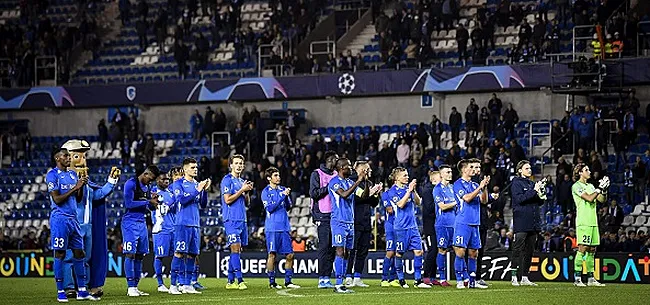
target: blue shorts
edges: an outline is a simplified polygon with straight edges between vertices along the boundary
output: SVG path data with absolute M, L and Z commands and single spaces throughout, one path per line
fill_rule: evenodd
M 451 247 L 453 241 L 454 235 L 454 228 L 452 227 L 445 227 L 437 226 L 435 227 L 436 239 L 437 247 L 443 249 L 447 249 Z
M 155 258 L 165 257 L 169 257 L 173 256 L 174 251 L 174 234 L 167 232 L 161 232 L 159 233 L 153 234 L 153 242 L 155 253 Z
M 416 227 L 404 230 L 395 230 L 396 250 L 397 252 L 402 253 L 413 250 L 423 250 L 421 236 L 419 231 Z
M 283 255 L 285 255 L 293 253 L 292 242 L 290 232 L 265 232 L 266 236 L 266 244 L 268 253 L 277 253 Z
M 458 247 L 472 249 L 481 249 L 481 243 L 479 229 L 479 225 L 456 224 L 454 230 L 454 237 L 453 246 Z
M 125 254 L 145 254 L 149 252 L 148 250 L 149 243 L 147 226 L 145 222 L 122 222 L 123 250 L 122 252 Z
M 63 215 L 53 215 L 50 217 L 51 231 L 51 244 L 53 250 L 82 249 L 84 249 L 84 245 L 80 225 L 76 217 L 70 217 Z
M 343 223 L 336 221 L 331 221 L 330 223 L 332 235 L 332 247 L 343 247 L 346 249 L 354 249 L 354 224 L 350 223 Z
M 386 246 L 386 251 L 395 251 L 395 246 L 396 248 L 395 241 L 395 235 L 394 231 L 387 231 L 385 232 Z
M 181 253 L 195 254 L 199 254 L 200 246 L 201 242 L 200 237 L 199 227 L 197 227 L 178 225 L 180 226 L 175 226 L 174 239 L 174 252 Z
M 248 246 L 248 230 L 246 222 L 242 221 L 226 221 L 224 224 L 227 240 L 227 246 L 234 244 L 239 244 L 242 246 Z

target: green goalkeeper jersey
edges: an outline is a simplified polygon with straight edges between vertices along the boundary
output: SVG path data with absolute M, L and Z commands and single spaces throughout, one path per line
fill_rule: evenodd
M 595 192 L 595 188 L 592 184 L 588 183 L 583 183 L 578 181 L 573 184 L 572 189 L 572 193 L 573 197 L 576 207 L 576 226 L 598 226 L 597 213 L 597 208 L 596 199 L 592 202 L 584 200 L 581 196 L 583 193 L 592 194 Z

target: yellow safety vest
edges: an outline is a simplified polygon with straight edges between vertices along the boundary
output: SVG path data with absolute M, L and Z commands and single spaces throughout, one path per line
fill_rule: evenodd
M 597 40 L 593 40 L 591 43 L 591 44 L 593 48 L 594 56 L 599 56 L 601 53 L 601 45 L 599 41 Z

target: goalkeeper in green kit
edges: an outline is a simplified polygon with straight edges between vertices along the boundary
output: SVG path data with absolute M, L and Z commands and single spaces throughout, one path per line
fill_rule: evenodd
M 572 193 L 576 208 L 576 229 L 578 248 L 574 261 L 575 280 L 574 285 L 578 287 L 594 286 L 601 287 L 605 286 L 594 279 L 595 254 L 596 248 L 600 243 L 600 237 L 597 216 L 597 204 L 606 202 L 607 196 L 607 191 L 610 184 L 609 178 L 606 176 L 599 181 L 598 189 L 586 181 L 592 176 L 588 166 L 583 163 L 578 163 L 573 170 L 573 177 L 575 182 L 572 187 Z M 585 262 L 588 276 L 587 284 L 585 285 L 582 280 L 583 261 Z

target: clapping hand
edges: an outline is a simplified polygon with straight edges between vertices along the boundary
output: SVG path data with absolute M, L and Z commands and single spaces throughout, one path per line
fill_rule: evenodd
M 597 188 L 601 189 L 601 193 L 606 194 L 608 189 L 610 185 L 610 181 L 608 177 L 606 176 L 599 180 L 599 187 Z
M 490 176 L 488 176 L 490 175 L 486 176 L 481 180 L 479 188 L 481 189 L 486 188 L 489 184 L 490 180 Z
M 253 188 L 253 182 L 249 181 L 245 181 L 242 186 L 242 190 L 245 192 L 251 191 Z
M 379 184 L 375 184 L 370 190 L 370 196 L 373 196 L 379 192 L 383 187 L 383 183 L 377 183 Z
M 285 188 L 283 192 L 281 193 L 284 194 L 285 196 L 289 196 L 291 192 L 291 189 L 289 188 Z
M 415 179 L 413 179 L 409 184 L 408 189 L 411 193 L 412 192 L 414 191 L 417 184 L 417 180 Z

